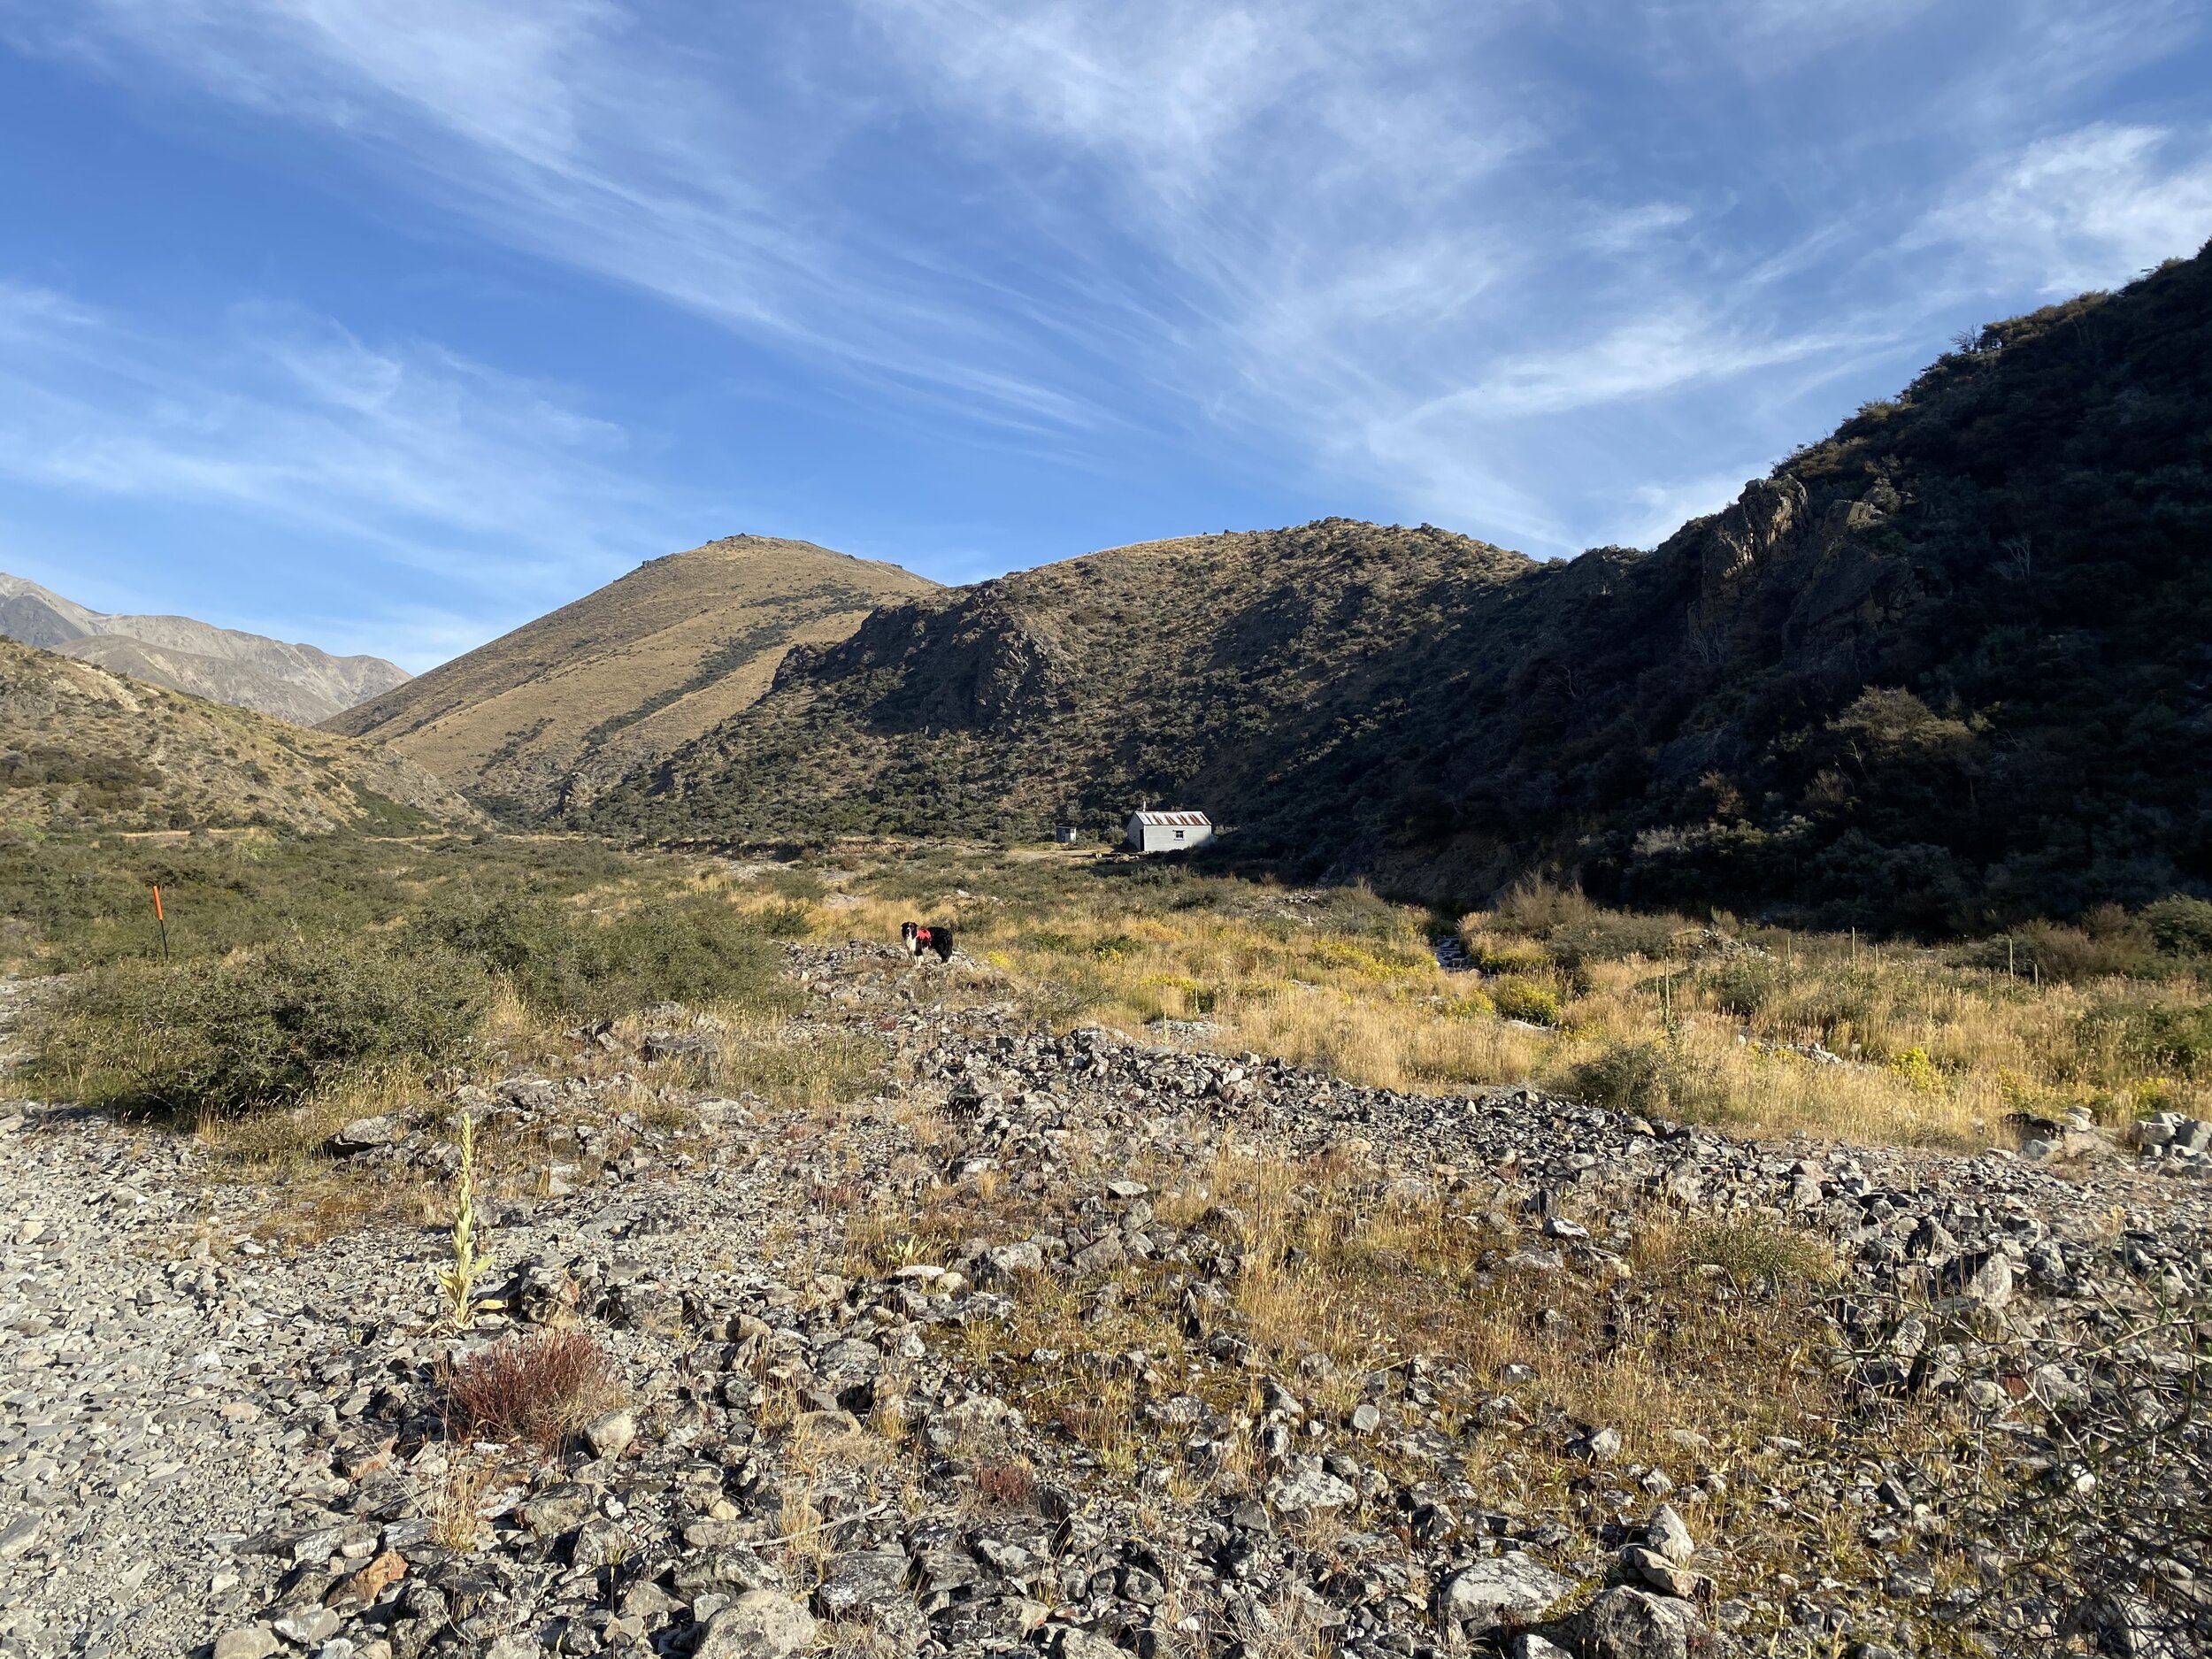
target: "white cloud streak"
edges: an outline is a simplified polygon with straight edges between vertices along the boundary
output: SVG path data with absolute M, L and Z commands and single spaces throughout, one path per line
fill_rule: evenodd
M 50 290 L 0 284 L 0 475 L 52 493 L 189 509 L 237 518 L 291 534 L 325 560 L 351 548 L 362 558 L 363 600 L 403 641 L 396 649 L 425 661 L 457 640 L 479 636 L 484 611 L 566 598 L 639 552 L 666 550 L 679 533 L 666 504 L 623 470 L 624 434 L 574 408 L 553 390 L 500 374 L 427 342 L 372 345 L 328 322 L 287 307 L 242 305 L 223 320 L 212 344 L 185 349 Z M 434 583 L 417 583 L 418 594 L 398 593 L 381 580 L 396 565 Z M 444 588 L 457 610 L 420 603 L 426 585 Z
M 2115 283 L 2170 257 L 2193 253 L 2212 234 L 2212 129 L 2094 124 L 2032 143 L 2024 151 L 1986 168 L 1924 219 L 1909 238 L 1910 245 L 1960 250 L 1976 279 L 2027 269 L 2039 273 L 2041 292 L 2055 296 Z
M 1804 0 L 1520 0 L 1479 8 L 1438 0 L 843 0 L 800 12 L 673 12 L 604 0 L 0 0 L 13 40 L 137 82 L 178 84 L 349 146 L 390 181 L 505 243 L 655 296 L 908 403 L 990 422 L 1009 437 L 1106 451 L 1134 431 L 1374 484 L 1413 511 L 1558 552 L 1646 524 L 1652 502 L 1705 489 L 1712 451 L 1760 453 L 1743 425 L 1884 353 L 1925 354 L 1917 336 L 1983 296 L 2111 280 L 2206 234 L 2208 143 L 2187 124 L 2101 123 L 2071 102 L 2202 33 L 2183 0 L 1952 8 L 1906 0 L 1840 8 Z

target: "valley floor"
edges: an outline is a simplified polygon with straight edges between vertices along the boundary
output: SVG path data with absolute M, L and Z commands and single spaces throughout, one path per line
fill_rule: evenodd
M 495 1310 L 456 1339 L 437 1320 L 449 1217 L 322 1202 L 320 1224 L 193 1138 L 33 1103 L 1 1118 L 0 1653 L 375 1659 L 603 1652 L 1283 1655 L 1485 1651 L 1617 1659 L 1705 1653 L 2058 1652 L 2104 1631 L 2109 1652 L 2194 1654 L 2206 1630 L 2186 1528 L 2206 1514 L 2200 1485 L 2151 1519 L 2178 1531 L 2155 1563 L 2095 1549 L 2140 1522 L 2141 1458 L 2188 1487 L 2199 1428 L 2131 1441 L 2098 1414 L 2117 1387 L 2143 1412 L 2201 1382 L 2205 1188 L 2110 1159 L 2058 1174 L 2017 1159 L 1742 1140 L 1509 1088 L 1452 1098 L 1357 1086 L 1279 1060 L 1144 1047 L 1102 1031 L 1041 1029 L 987 964 L 918 968 L 887 946 L 789 947 L 809 1002 L 787 1043 L 865 1042 L 882 1062 L 854 1102 L 790 1107 L 641 1065 L 637 1043 L 719 1042 L 715 1023 L 663 1008 L 555 1064 L 345 1131 L 347 1157 L 317 1179 L 370 1192 L 450 1177 L 456 1110 L 482 1125 Z M 564 1326 L 587 1331 L 614 1360 L 627 1399 L 550 1452 L 458 1432 L 448 1383 L 457 1351 Z

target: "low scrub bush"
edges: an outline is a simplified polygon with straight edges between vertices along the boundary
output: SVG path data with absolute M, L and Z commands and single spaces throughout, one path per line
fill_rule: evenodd
M 1825 1282 L 1834 1277 L 1833 1256 L 1814 1237 L 1770 1219 L 1716 1220 L 1695 1227 L 1684 1242 L 1681 1254 L 1690 1263 L 1718 1268 L 1740 1289 L 1763 1288 L 1770 1292 L 1794 1286 Z
M 2043 921 L 2031 922 L 2010 936 L 2010 959 L 2016 972 L 2033 972 L 2045 979 L 2072 982 L 2108 976 L 2135 976 L 2154 972 L 2158 967 L 2153 931 L 2144 919 L 2108 905 L 2091 910 L 2078 926 Z
M 1777 986 L 1777 972 L 1771 964 L 1753 956 L 1725 963 L 1701 977 L 1701 985 L 1717 1009 L 1744 1020 L 1755 1017 L 1773 995 Z
M 579 1331 L 549 1331 L 511 1336 L 462 1356 L 452 1367 L 446 1386 L 449 1438 L 533 1444 L 549 1450 L 618 1404 L 623 1394 L 618 1376 L 609 1356 L 589 1335 Z
M 2101 1003 L 2091 1010 L 2086 1023 L 2093 1028 L 2102 1027 L 2116 1034 L 2122 1051 L 2153 1071 L 2197 1078 L 2212 1077 L 2212 1006 L 2201 1003 L 2164 1004 L 2111 1002 Z
M 1563 924 L 1547 935 L 1546 945 L 1553 958 L 1571 971 L 1589 963 L 1615 961 L 1638 956 L 1657 963 L 1677 955 L 1676 935 L 1689 926 L 1682 918 L 1671 915 L 1648 915 L 1614 911 L 1598 911 L 1587 918 Z
M 1490 987 L 1492 1000 L 1500 1017 L 1549 1026 L 1558 1024 L 1562 1011 L 1560 995 L 1550 987 L 1522 976 L 1508 975 Z
M 645 903 L 610 918 L 596 918 L 531 894 L 486 895 L 466 889 L 447 897 L 412 930 L 437 945 L 471 956 L 506 976 L 526 1007 L 541 1015 L 574 1019 L 608 1018 L 658 1001 L 766 1004 L 775 999 L 778 959 L 758 925 L 718 897 L 702 895 Z
M 166 964 L 123 962 L 79 978 L 33 1032 L 42 1071 L 71 1083 L 81 1100 L 134 1110 L 204 1110 L 227 1114 L 258 1107 L 290 1105 L 376 1065 L 439 1064 L 465 1050 L 489 1000 L 490 980 L 480 965 L 449 949 L 402 950 L 382 941 L 324 938 L 286 940 L 257 953 Z
M 1647 1117 L 1695 1116 L 1717 1103 L 1722 1092 L 1717 1081 L 1674 1045 L 1656 1039 L 1614 1042 L 1571 1068 L 1565 1078 L 1566 1092 L 1590 1103 Z
M 2156 948 L 2170 955 L 2185 957 L 2212 957 L 2212 902 L 2184 895 L 2176 895 L 2148 906 L 2142 914 Z

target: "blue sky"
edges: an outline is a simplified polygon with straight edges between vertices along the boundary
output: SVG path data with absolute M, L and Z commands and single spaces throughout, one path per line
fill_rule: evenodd
M 171 611 L 426 667 L 663 553 L 736 530 L 799 536 L 957 581 L 1153 536 L 1347 516 L 1443 525 L 1542 556 L 1656 541 L 1870 397 L 1893 393 L 1958 330 L 2193 252 L 2212 234 L 2212 18 L 2198 0 L 1857 0 L 1504 1 L 866 0 L 645 5 L 613 0 L 0 0 L 0 565 L 103 609 Z

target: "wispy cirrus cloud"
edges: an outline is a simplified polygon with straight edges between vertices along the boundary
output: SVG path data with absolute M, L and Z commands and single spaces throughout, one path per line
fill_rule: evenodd
M 165 506 L 205 522 L 242 521 L 317 548 L 328 566 L 353 549 L 356 569 L 325 572 L 342 604 L 324 618 L 329 636 L 371 640 L 425 664 L 478 633 L 485 609 L 554 603 L 680 534 L 674 504 L 625 471 L 626 434 L 576 408 L 557 390 L 507 377 L 428 342 L 365 342 L 322 318 L 278 304 L 234 306 L 203 343 L 187 348 L 47 288 L 0 283 L 0 477 L 62 495 Z M 234 615 L 251 619 L 261 595 L 231 591 Z
M 1968 280 L 1986 280 L 1995 271 L 2032 270 L 2040 276 L 2039 292 L 2055 296 L 2114 283 L 2170 257 L 2192 253 L 2212 232 L 2212 128 L 2094 123 L 2038 141 L 1978 170 L 1922 219 L 1909 239 L 1912 246 L 1955 250 L 1966 263 Z
M 1961 4 L 1888 0 L 1842 10 L 1801 0 L 1527 0 L 1486 8 L 1414 0 L 1358 8 L 1317 0 L 829 0 L 817 7 L 672 8 L 597 0 L 0 0 L 0 18 L 18 45 L 303 132 L 451 225 L 704 318 L 887 410 L 972 426 L 977 444 L 1025 443 L 1110 469 L 1147 443 L 1207 452 L 1241 473 L 1333 480 L 1400 509 L 1553 553 L 1645 532 L 1654 503 L 1689 500 L 1732 457 L 1748 472 L 1829 423 L 1828 387 L 1904 374 L 1960 323 L 2052 287 L 2108 281 L 2212 234 L 2203 119 L 2113 119 L 2102 99 L 2143 65 L 2202 44 L 2205 19 L 2180 0 Z

